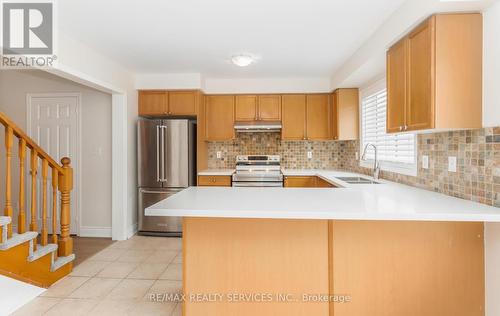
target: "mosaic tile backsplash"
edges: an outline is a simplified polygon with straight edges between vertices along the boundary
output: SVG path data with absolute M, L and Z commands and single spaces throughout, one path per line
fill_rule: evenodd
M 381 171 L 381 178 L 396 182 L 442 193 L 460 198 L 500 207 L 500 127 L 471 130 L 466 130 L 418 135 L 418 173 L 416 177 L 385 171 Z M 235 140 L 220 142 L 208 142 L 209 159 L 208 164 L 209 168 L 235 168 L 235 155 L 244 154 L 274 154 L 281 155 L 283 168 L 292 169 L 335 169 L 370 174 L 372 169 L 360 167 L 356 155 L 359 151 L 359 141 L 282 141 L 279 133 L 241 133 Z M 457 156 L 457 173 L 448 171 L 448 156 Z M 421 160 L 423 155 L 429 156 L 429 168 L 424 170 L 421 166 Z M 313 151 L 313 159 L 307 159 L 307 151 Z M 217 150 L 222 153 L 222 159 L 216 159 Z

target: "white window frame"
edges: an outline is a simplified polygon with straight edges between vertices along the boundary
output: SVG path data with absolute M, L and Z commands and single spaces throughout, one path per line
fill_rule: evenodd
M 362 116 L 363 118 L 363 99 L 380 91 L 386 88 L 386 79 L 385 77 L 360 90 L 359 99 L 359 106 L 360 146 L 359 165 L 362 167 L 373 168 L 374 163 L 373 159 L 364 161 L 361 158 L 364 148 Z M 380 161 L 380 169 L 382 170 L 410 176 L 417 176 L 418 168 L 418 137 L 415 133 L 414 150 L 414 164 L 407 164 L 394 162 L 384 161 Z

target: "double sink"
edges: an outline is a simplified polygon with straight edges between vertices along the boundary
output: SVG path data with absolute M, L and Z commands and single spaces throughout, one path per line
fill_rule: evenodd
M 350 184 L 379 184 L 381 183 L 370 179 L 361 177 L 337 177 L 335 178 Z

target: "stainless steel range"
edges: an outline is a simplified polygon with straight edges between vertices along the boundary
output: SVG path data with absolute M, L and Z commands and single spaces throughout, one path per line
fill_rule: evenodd
M 232 177 L 232 187 L 283 187 L 283 176 L 281 172 L 280 156 L 276 155 L 238 155 L 236 159 L 236 171 Z

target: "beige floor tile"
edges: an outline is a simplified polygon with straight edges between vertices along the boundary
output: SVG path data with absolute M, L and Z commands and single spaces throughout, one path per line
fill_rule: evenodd
M 134 271 L 127 276 L 127 278 L 136 279 L 149 279 L 154 280 L 158 279 L 161 274 L 167 269 L 168 265 L 169 264 L 163 263 L 150 263 L 148 262 L 150 261 L 139 264 L 139 265 Z
M 98 301 L 97 300 L 79 299 L 64 299 L 58 303 L 50 309 L 43 315 L 54 316 L 66 316 L 70 315 L 72 316 L 87 315 L 93 307 L 97 305 Z
M 167 302 L 158 303 L 152 302 L 141 302 L 137 304 L 135 309 L 133 309 L 130 315 L 151 316 L 149 315 L 162 316 L 170 316 L 172 313 L 177 303 Z
M 173 316 L 182 316 L 182 303 L 178 303 L 175 308 L 172 314 L 170 315 Z
M 168 238 L 161 238 L 157 245 L 157 249 L 174 250 L 182 250 L 182 238 L 166 237 Z
M 12 314 L 12 316 L 35 316 L 42 315 L 55 305 L 62 300 L 58 298 L 44 297 L 38 297 L 23 306 Z
M 163 297 L 162 295 L 167 294 L 182 294 L 182 281 L 164 280 L 157 280 L 153 285 L 148 291 L 144 297 L 144 301 L 148 301 L 150 302 L 155 300 L 158 296 Z
M 175 259 L 179 252 L 175 250 L 156 250 L 151 256 L 147 258 L 146 262 L 151 263 L 170 263 Z
M 73 276 L 80 276 L 93 277 L 107 266 L 111 263 L 110 262 L 102 261 L 93 261 L 87 260 L 75 267 L 70 275 Z
M 182 280 L 182 264 L 172 263 L 171 263 L 160 277 L 159 279 L 174 280 Z
M 107 248 L 103 250 L 102 250 L 88 259 L 88 260 L 95 261 L 115 261 L 127 250 L 121 249 L 117 249 Z
M 182 252 L 179 252 L 177 256 L 173 259 L 172 263 L 177 263 L 181 264 L 183 261 L 183 257 Z
M 113 263 L 109 265 L 96 275 L 98 276 L 96 277 L 109 278 L 117 278 L 121 279 L 125 278 L 133 271 L 137 268 L 138 264 L 138 263 L 117 262 L 113 262 Z
M 118 315 L 126 315 L 130 313 L 136 306 L 137 302 L 132 300 L 130 301 L 124 301 L 108 300 L 104 299 L 106 300 L 101 301 L 91 310 L 90 315 L 107 315 L 111 316 Z
M 68 276 L 59 281 L 53 285 L 46 291 L 39 296 L 46 297 L 56 297 L 63 298 L 67 297 L 75 290 L 85 283 L 90 278 L 86 277 Z
M 71 298 L 90 299 L 100 299 L 104 297 L 110 293 L 118 284 L 122 280 L 118 279 L 98 278 L 96 277 L 89 280 L 73 292 L 70 296 Z
M 110 292 L 106 299 L 113 300 L 141 300 L 153 284 L 155 282 L 152 280 L 144 280 L 124 279 Z
M 131 249 L 127 249 L 120 257 L 117 261 L 120 262 L 126 262 L 139 263 L 144 261 L 153 254 L 154 250 L 145 250 Z

